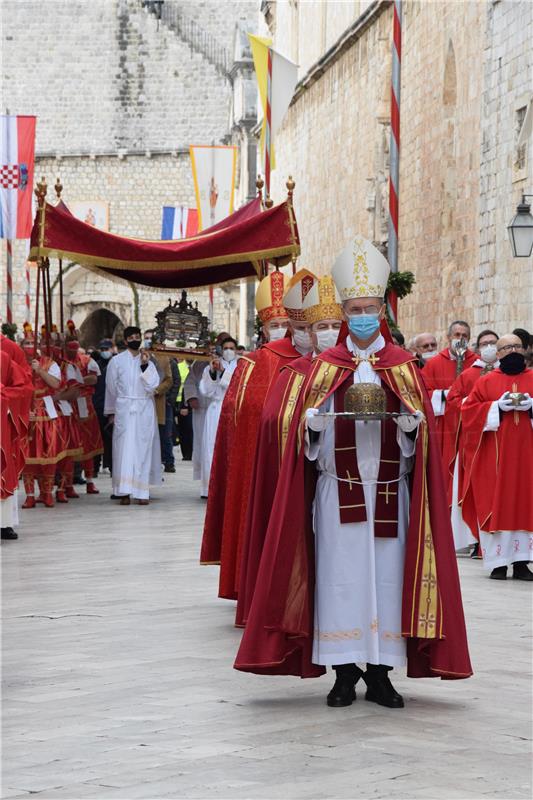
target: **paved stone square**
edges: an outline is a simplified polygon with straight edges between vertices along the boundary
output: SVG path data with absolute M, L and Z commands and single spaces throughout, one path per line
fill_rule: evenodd
M 197 565 L 205 506 L 188 464 L 177 462 L 177 475 L 168 475 L 149 507 L 120 507 L 109 500 L 110 478 L 99 478 L 100 493 L 52 510 L 22 512 L 19 542 L 2 542 L 3 660 L 3 798 L 11 798 L 154 798 L 396 798 L 529 798 L 531 794 L 531 586 L 517 581 L 489 582 L 478 561 L 459 559 L 474 675 L 469 681 L 408 680 L 396 670 L 394 683 L 406 700 L 405 710 L 389 710 L 364 702 L 362 690 L 352 708 L 328 709 L 324 700 L 333 678 L 303 681 L 295 678 L 266 678 L 236 672 L 231 668 L 240 634 L 233 626 L 234 603 L 216 599 L 217 568 Z

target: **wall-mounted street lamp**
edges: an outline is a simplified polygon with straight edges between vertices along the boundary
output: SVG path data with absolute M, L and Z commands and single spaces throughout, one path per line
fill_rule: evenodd
M 531 214 L 531 205 L 526 202 L 526 198 L 532 198 L 533 194 L 523 194 L 521 203 L 517 207 L 517 212 L 508 227 L 511 244 L 514 257 L 530 257 L 533 250 L 533 217 Z

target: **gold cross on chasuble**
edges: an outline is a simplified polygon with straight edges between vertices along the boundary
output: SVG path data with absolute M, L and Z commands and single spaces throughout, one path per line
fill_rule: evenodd
M 369 362 L 373 367 L 380 359 L 372 353 L 369 357 L 362 357 L 357 355 L 352 357 L 352 361 L 355 363 L 356 367 L 362 362 Z

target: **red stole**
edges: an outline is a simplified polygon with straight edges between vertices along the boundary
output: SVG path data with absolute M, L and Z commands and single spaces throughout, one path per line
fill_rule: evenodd
M 339 511 L 341 524 L 363 522 L 367 520 L 364 490 L 358 470 L 355 425 L 352 420 L 341 417 L 335 417 L 335 461 L 338 480 Z M 381 538 L 396 538 L 398 521 L 398 485 L 400 458 L 400 451 L 396 436 L 397 426 L 391 418 L 381 422 L 381 433 L 382 439 L 375 512 L 374 536 Z M 351 372 L 334 394 L 334 406 L 336 412 L 344 411 L 344 397 L 347 390 L 353 383 L 353 376 Z M 382 386 L 387 396 L 387 411 L 399 411 L 400 401 L 384 382 Z

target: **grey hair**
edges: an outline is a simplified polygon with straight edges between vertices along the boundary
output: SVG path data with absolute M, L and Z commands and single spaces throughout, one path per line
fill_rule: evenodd
M 467 328 L 469 337 L 470 337 L 471 329 L 469 323 L 463 320 L 457 320 L 453 322 L 449 325 L 448 332 L 448 336 L 451 336 L 453 327 L 457 325 L 461 325 Z

